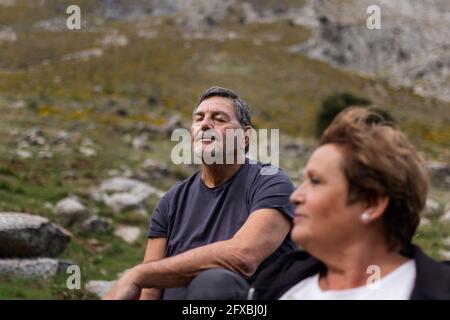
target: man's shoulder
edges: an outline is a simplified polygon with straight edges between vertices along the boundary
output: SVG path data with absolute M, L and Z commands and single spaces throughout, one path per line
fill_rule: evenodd
M 259 181 L 263 182 L 270 181 L 284 182 L 292 184 L 291 180 L 287 174 L 280 168 L 270 163 L 265 163 L 254 160 L 250 160 L 248 161 L 250 176 L 255 181 Z
M 183 180 L 178 181 L 164 194 L 163 198 L 168 200 L 172 199 L 178 194 L 184 190 L 192 184 L 198 178 L 200 171 L 198 171 L 189 177 Z

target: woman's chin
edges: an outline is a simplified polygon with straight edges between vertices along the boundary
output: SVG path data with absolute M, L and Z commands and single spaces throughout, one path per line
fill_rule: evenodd
M 308 236 L 306 231 L 299 227 L 294 227 L 291 232 L 291 239 L 299 246 L 304 247 L 305 243 L 307 243 L 309 237 Z

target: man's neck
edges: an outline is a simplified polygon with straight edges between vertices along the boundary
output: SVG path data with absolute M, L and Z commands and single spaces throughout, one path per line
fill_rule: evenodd
M 210 188 L 216 187 L 229 179 L 238 171 L 242 164 L 216 164 L 208 165 L 202 164 L 202 168 L 201 172 L 203 181 L 206 186 Z

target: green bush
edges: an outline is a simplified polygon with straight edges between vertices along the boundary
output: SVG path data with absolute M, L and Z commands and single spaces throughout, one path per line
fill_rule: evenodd
M 324 99 L 319 110 L 318 114 L 316 118 L 316 137 L 320 137 L 324 130 L 328 127 L 335 117 L 335 116 L 348 107 L 355 106 L 366 107 L 371 105 L 371 101 L 367 98 L 355 96 L 350 93 L 344 92 L 342 93 L 336 93 L 329 96 Z M 390 114 L 389 112 L 379 107 L 375 107 L 371 109 L 383 117 L 384 121 L 395 122 L 394 118 Z

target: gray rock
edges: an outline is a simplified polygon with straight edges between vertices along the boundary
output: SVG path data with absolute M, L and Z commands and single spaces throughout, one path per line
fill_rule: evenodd
M 450 223 L 450 210 L 446 212 L 445 212 L 442 216 L 440 220 L 440 221 L 448 223 Z
M 138 136 L 134 137 L 131 142 L 133 149 L 140 150 L 150 150 L 149 138 L 148 134 L 144 133 L 143 133 Z
M 116 282 L 117 281 L 104 281 L 92 280 L 87 283 L 85 287 L 85 290 L 101 299 L 102 298 L 112 289 Z
M 111 221 L 108 219 L 94 215 L 86 219 L 81 225 L 81 227 L 82 231 L 89 232 L 95 232 L 104 233 L 108 231 L 111 227 Z
M 97 152 L 94 146 L 94 144 L 91 139 L 85 138 L 87 139 L 83 139 L 79 148 L 79 152 L 83 155 L 89 158 L 91 157 L 95 157 L 97 154 Z
M 430 178 L 432 185 L 442 188 L 450 188 L 450 166 L 444 163 L 438 162 L 430 162 L 428 163 L 427 164 L 427 168 L 430 174 Z
M 120 34 L 117 30 L 113 29 L 115 30 L 110 31 L 101 41 L 102 46 L 105 48 L 115 46 L 121 47 L 122 46 L 126 46 L 129 42 L 127 37 L 123 34 Z
M 447 237 L 447 238 L 443 240 L 443 245 L 446 247 L 450 248 L 450 237 Z
M 55 32 L 67 30 L 66 22 L 64 18 L 62 17 L 56 17 L 52 18 L 38 21 L 34 23 L 33 24 L 33 28 L 47 31 L 51 32 Z M 85 24 L 83 18 L 82 21 L 82 28 Z
M 398 87 L 411 87 L 415 93 L 424 96 L 434 96 L 444 100 L 450 101 L 450 88 L 448 84 L 448 78 L 450 74 L 450 38 L 445 35 L 450 26 L 450 20 L 447 13 L 450 8 L 450 2 L 442 0 L 429 1 L 415 0 L 401 0 L 393 1 L 371 0 L 335 1 L 315 0 L 312 7 L 314 13 L 320 22 L 319 27 L 313 30 L 313 35 L 307 42 L 293 48 L 290 52 L 301 52 L 312 58 L 326 61 L 336 66 L 352 69 L 382 78 L 392 85 Z M 371 5 L 379 5 L 381 9 L 381 30 L 372 30 L 366 27 L 366 9 Z M 415 14 L 420 11 L 426 14 Z
M 285 152 L 291 156 L 296 157 L 300 157 L 307 158 L 312 150 L 312 148 L 308 146 L 306 146 L 301 140 L 297 140 L 292 142 L 287 143 L 282 146 L 283 150 L 283 154 Z
M 48 145 L 45 145 L 38 153 L 38 158 L 41 159 L 49 159 L 53 158 L 53 152 L 50 150 Z
M 420 220 L 419 226 L 424 227 L 422 226 L 427 226 L 431 225 L 431 221 L 428 218 L 422 217 Z
M 90 48 L 92 49 L 87 49 L 67 54 L 66 54 L 62 57 L 62 61 L 86 61 L 90 59 L 95 58 L 101 57 L 104 53 L 104 50 L 101 48 Z
M 126 242 L 130 244 L 134 243 L 139 237 L 141 234 L 141 232 L 139 228 L 134 226 L 118 225 L 113 234 L 121 238 Z
M 81 221 L 82 220 L 87 217 L 88 212 L 85 206 L 75 197 L 68 197 L 59 201 L 56 206 L 55 212 L 58 217 L 64 225 L 69 226 Z
M 119 176 L 121 172 L 119 169 L 109 169 L 107 172 L 108 176 L 112 177 Z
M 104 202 L 108 207 L 112 209 L 114 213 L 118 213 L 129 210 L 140 209 L 145 205 L 145 201 L 146 197 L 138 195 L 127 193 L 117 193 L 110 196 L 104 195 L 103 198 Z
M 176 129 L 180 128 L 184 128 L 183 127 L 180 117 L 178 115 L 174 115 L 169 119 L 165 125 L 161 128 L 161 132 L 169 136 L 171 136 L 172 132 Z
M 133 179 L 119 177 L 115 177 L 105 181 L 101 184 L 100 189 L 101 198 L 106 205 L 112 209 L 116 214 L 126 210 L 135 209 L 141 209 L 145 208 L 147 199 L 154 195 L 162 198 L 163 192 L 154 187 L 147 184 L 141 181 Z
M 53 137 L 52 144 L 63 144 L 69 141 L 70 137 L 69 133 L 68 132 L 64 130 L 59 130 Z
M 6 7 L 11 6 L 15 6 L 16 4 L 16 0 L 0 0 L 0 6 L 4 6 Z
M 66 270 L 64 267 L 67 264 L 56 259 L 46 258 L 36 258 L 34 259 L 0 259 L 0 274 L 13 276 L 17 277 L 34 278 L 46 278 L 54 276 L 59 272 Z
M 426 205 L 423 213 L 425 217 L 430 218 L 435 218 L 439 216 L 441 212 L 440 208 L 440 204 L 436 200 L 429 198 L 426 201 Z
M 53 257 L 58 255 L 65 249 L 71 238 L 71 234 L 64 229 L 52 223 L 46 218 L 39 216 L 21 213 L 11 213 L 0 213 L 0 257 L 19 257 L 23 258 L 36 257 Z
M 113 177 L 115 178 L 108 179 L 103 182 L 100 186 L 100 191 L 105 193 L 126 192 L 132 192 L 135 188 L 145 186 L 150 186 L 145 183 L 141 181 L 122 177 Z
M 0 28 L 0 43 L 3 42 L 13 42 L 17 41 L 18 37 L 16 32 L 12 28 L 8 27 L 2 27 L 4 28 Z
M 441 250 L 439 253 L 443 260 L 445 260 L 450 261 L 450 251 L 448 250 Z
M 28 159 L 32 158 L 32 154 L 31 151 L 24 149 L 19 149 L 16 151 L 16 155 L 21 159 Z
M 47 141 L 46 140 L 46 136 L 42 128 L 38 127 L 34 127 L 19 136 L 19 143 L 21 142 L 25 142 L 31 145 L 45 145 Z
M 152 159 L 146 159 L 141 166 L 142 172 L 148 173 L 147 177 L 151 178 L 156 179 L 161 179 L 163 178 L 171 175 L 171 173 L 166 165 Z
M 23 109 L 25 108 L 27 104 L 25 100 L 16 100 L 16 101 L 11 103 L 9 106 L 11 109 Z

